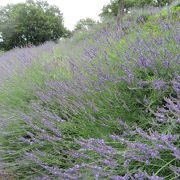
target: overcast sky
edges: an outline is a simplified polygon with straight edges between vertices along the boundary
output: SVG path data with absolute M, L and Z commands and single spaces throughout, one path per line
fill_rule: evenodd
M 100 14 L 102 7 L 110 2 L 110 0 L 47 0 L 49 4 L 53 5 L 57 5 L 60 9 L 63 14 L 64 19 L 64 23 L 67 28 L 72 30 L 77 21 L 83 18 L 89 17 L 94 19 L 97 20 L 98 20 L 98 14 Z M 5 5 L 11 3 L 25 2 L 25 0 L 0 0 L 0 5 Z

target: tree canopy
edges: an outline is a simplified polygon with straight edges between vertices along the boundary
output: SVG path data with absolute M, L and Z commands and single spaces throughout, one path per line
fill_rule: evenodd
M 170 3 L 173 1 L 171 0 L 125 0 L 124 8 L 127 9 L 134 7 L 142 7 L 150 5 L 155 6 L 163 6 L 167 4 L 165 3 Z M 117 16 L 118 12 L 118 8 L 119 0 L 111 0 L 111 2 L 105 6 L 104 6 L 100 15 L 101 17 L 110 16 Z
M 4 7 L 0 7 L 0 30 L 2 38 L 1 46 L 0 48 L 7 50 L 11 49 L 18 46 L 24 46 L 32 44 L 34 45 L 38 45 L 50 40 L 55 41 L 61 37 L 66 37 L 70 32 L 64 27 L 63 22 L 63 16 L 58 7 L 49 5 L 46 1 L 41 1 L 27 0 L 26 3 L 11 4 Z
M 96 21 L 90 18 L 86 18 L 84 19 L 80 19 L 75 26 L 75 30 L 74 28 L 75 31 L 80 30 L 88 30 L 90 28 L 95 24 L 96 24 Z

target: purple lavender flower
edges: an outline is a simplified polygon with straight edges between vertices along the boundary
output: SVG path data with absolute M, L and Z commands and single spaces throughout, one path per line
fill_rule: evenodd
M 167 134 L 161 134 L 160 138 L 161 138 L 162 141 L 167 142 L 176 141 L 179 137 L 177 135 Z
M 148 179 L 151 180 L 164 180 L 164 178 L 162 177 L 157 176 L 153 175 L 154 176 L 148 176 Z
M 109 179 L 114 180 L 130 180 L 130 177 L 127 175 L 123 176 L 113 176 Z
M 165 87 L 165 82 L 162 80 L 155 80 L 154 79 L 153 84 L 155 90 L 160 90 L 165 88 L 166 86 Z
M 112 156 L 112 157 L 117 154 L 117 151 L 113 148 L 111 146 L 107 146 L 104 141 L 105 140 L 97 139 L 91 139 L 93 138 L 89 139 L 88 141 L 83 140 L 85 141 L 81 141 L 78 143 L 82 146 L 81 147 L 88 149 L 86 150 L 92 150 L 103 156 L 109 155 L 107 156 Z
M 126 129 L 129 129 L 129 126 L 120 119 L 118 118 L 115 120 L 122 126 Z
M 146 57 L 141 54 L 139 58 L 139 62 L 140 66 L 142 66 L 144 68 L 148 68 L 150 65 L 150 63 L 148 59 L 146 58 L 144 58 Z
M 128 169 L 129 165 L 131 161 L 131 160 L 128 159 L 124 161 L 123 167 L 126 169 Z
M 103 162 L 104 164 L 112 168 L 113 167 L 114 168 L 118 165 L 115 161 L 111 159 L 109 160 L 110 159 L 105 159 Z
M 171 67 L 170 66 L 170 62 L 168 60 L 164 60 L 164 66 L 167 68 Z

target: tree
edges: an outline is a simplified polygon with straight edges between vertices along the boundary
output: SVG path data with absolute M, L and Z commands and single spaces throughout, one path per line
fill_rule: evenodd
M 6 50 L 8 50 L 18 46 L 20 47 L 30 45 L 28 44 L 38 45 L 50 40 L 55 41 L 62 37 L 69 35 L 69 31 L 64 27 L 63 22 L 63 18 L 62 14 L 58 8 L 59 7 L 49 5 L 46 1 L 41 1 L 27 0 L 26 3 L 20 3 L 13 5 L 8 5 L 4 7 L 0 7 L 0 30 L 2 37 L 3 41 L 0 46 Z
M 170 3 L 174 0 L 156 0 L 155 5 L 161 6 L 165 6 L 165 5 Z
M 87 19 L 83 19 L 79 20 L 75 26 L 75 30 L 74 28 L 75 31 L 80 30 L 87 30 L 91 28 L 92 26 L 96 24 L 96 20 L 95 22 L 94 20 L 90 18 L 85 18 Z
M 118 5 L 119 3 L 118 8 L 117 21 L 117 26 L 119 26 L 120 27 L 122 23 L 122 19 L 124 14 L 124 0 L 119 0 Z
M 167 4 L 165 3 L 170 3 L 174 0 L 124 0 L 124 9 L 128 10 L 129 8 L 136 7 L 144 7 L 149 5 L 156 6 L 163 6 Z M 120 4 L 119 0 L 111 0 L 111 2 L 105 6 L 104 6 L 100 15 L 101 18 L 103 18 L 107 16 L 117 16 L 118 14 L 118 10 L 120 6 L 118 5 Z

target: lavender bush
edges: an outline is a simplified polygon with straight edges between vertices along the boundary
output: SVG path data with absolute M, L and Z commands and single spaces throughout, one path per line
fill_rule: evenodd
M 15 81 L 7 80 L 16 87 L 15 91 L 10 90 L 11 85 L 5 85 L 2 89 L 3 93 L 0 97 L 2 108 L 7 110 L 2 118 L 6 118 L 7 114 L 15 119 L 2 133 L 0 150 L 2 166 L 6 171 L 13 174 L 15 179 L 126 179 L 176 179 L 180 178 L 179 169 L 179 158 L 180 154 L 179 143 L 179 94 L 180 90 L 179 65 L 179 49 L 180 39 L 179 32 L 178 11 L 175 16 L 169 13 L 167 17 L 151 15 L 148 22 L 125 22 L 123 26 L 123 33 L 118 32 L 113 23 L 108 23 L 99 30 L 86 38 L 75 46 L 77 39 L 64 41 L 58 45 L 43 46 L 33 52 L 33 56 L 37 54 L 36 58 L 23 55 L 19 64 L 18 69 L 9 69 L 11 76 L 13 71 L 22 73 Z M 26 49 L 18 52 L 26 53 L 35 49 Z M 8 54 L 1 56 L 3 62 Z M 48 52 L 39 56 L 39 51 Z M 64 52 L 59 53 L 59 49 Z
M 176 98 L 165 98 L 166 105 L 161 108 L 158 108 L 158 112 L 153 112 L 150 108 L 149 111 L 156 117 L 152 119 L 151 125 L 148 129 L 144 130 L 136 125 L 133 127 L 129 126 L 121 120 L 117 118 L 117 122 L 124 128 L 123 134 L 119 135 L 114 134 L 109 137 L 114 141 L 106 143 L 103 139 L 92 139 L 80 141 L 79 143 L 81 146 L 80 152 L 93 151 L 100 155 L 99 162 L 95 161 L 94 157 L 87 157 L 90 159 L 92 158 L 93 163 L 100 168 L 96 170 L 96 174 L 100 178 L 106 176 L 110 177 L 110 179 L 147 179 L 178 179 L 180 175 L 179 167 L 180 163 L 179 132 L 180 127 L 179 118 L 179 106 L 180 102 L 178 93 Z M 122 152 L 122 146 L 126 148 Z M 177 92 L 180 90 L 176 89 L 174 90 Z M 108 143 L 112 146 L 107 146 Z

